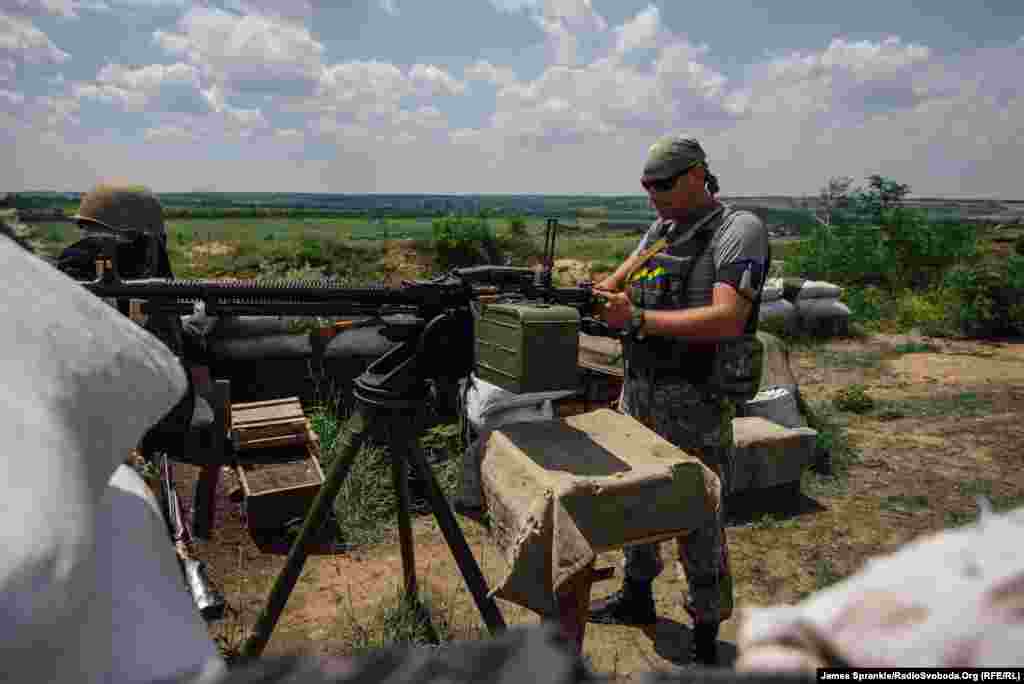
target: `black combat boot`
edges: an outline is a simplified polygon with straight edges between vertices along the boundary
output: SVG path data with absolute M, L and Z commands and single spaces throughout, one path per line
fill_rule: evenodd
M 691 643 L 691 663 L 709 666 L 718 666 L 717 641 L 719 623 L 713 623 L 698 623 L 694 625 Z
M 653 597 L 651 581 L 637 581 L 626 578 L 621 589 L 608 597 L 594 602 L 590 607 L 588 619 L 592 623 L 635 625 L 652 624 L 656 622 L 656 613 Z

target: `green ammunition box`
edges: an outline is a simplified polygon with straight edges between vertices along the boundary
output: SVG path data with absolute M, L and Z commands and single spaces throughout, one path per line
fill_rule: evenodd
M 519 394 L 580 389 L 578 361 L 580 318 L 577 309 L 567 306 L 536 304 L 485 304 L 475 322 L 475 370 L 477 377 L 511 392 Z

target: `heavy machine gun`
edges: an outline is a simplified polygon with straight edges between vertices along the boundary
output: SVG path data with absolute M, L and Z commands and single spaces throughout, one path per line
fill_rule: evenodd
M 356 410 L 348 423 L 336 457 L 261 614 L 243 649 L 243 657 L 254 658 L 262 653 L 304 565 L 309 545 L 324 525 L 336 497 L 365 438 L 381 423 L 389 425 L 389 445 L 399 506 L 398 518 L 406 594 L 413 599 L 418 596 L 409 506 L 408 475 L 411 466 L 425 484 L 433 512 L 487 627 L 495 634 L 506 626 L 450 507 L 418 445 L 430 383 L 468 377 L 474 366 L 474 317 L 487 303 L 556 304 L 577 309 L 581 331 L 593 335 L 616 336 L 593 312 L 601 296 L 587 282 L 568 288 L 554 287 L 552 277 L 558 221 L 548 219 L 542 270 L 505 266 L 480 266 L 454 269 L 430 280 L 406 281 L 396 288 L 374 286 L 350 287 L 339 281 L 232 281 L 151 279 L 121 280 L 117 259 L 117 235 L 105 236 L 96 279 L 82 284 L 92 293 L 116 304 L 125 315 L 132 310 L 144 315 L 175 319 L 178 315 L 200 313 L 210 316 L 283 316 L 379 317 L 408 313 L 418 320 L 414 335 L 372 363 L 355 382 Z
M 558 222 L 549 218 L 546 232 L 544 264 L 541 270 L 520 267 L 487 265 L 453 269 L 429 280 L 404 281 L 400 287 L 368 286 L 352 287 L 340 280 L 182 280 L 159 278 L 122 280 L 117 259 L 117 235 L 98 236 L 105 240 L 96 280 L 82 284 L 98 297 L 116 301 L 123 309 L 128 302 L 137 301 L 141 313 L 148 315 L 160 313 L 186 315 L 200 312 L 210 316 L 325 316 L 354 317 L 411 314 L 427 321 L 444 312 L 471 311 L 471 304 L 492 301 L 570 305 L 579 311 L 582 331 L 588 334 L 613 335 L 607 326 L 593 315 L 593 307 L 598 298 L 589 282 L 573 287 L 554 287 L 552 274 Z

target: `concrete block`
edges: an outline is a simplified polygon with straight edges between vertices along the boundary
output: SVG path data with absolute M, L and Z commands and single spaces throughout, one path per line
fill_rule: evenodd
M 809 428 L 787 428 L 759 417 L 744 417 L 733 419 L 734 436 L 733 469 L 730 487 L 732 493 L 746 490 L 767 488 L 792 482 L 799 482 L 804 468 L 814 463 L 816 431 Z

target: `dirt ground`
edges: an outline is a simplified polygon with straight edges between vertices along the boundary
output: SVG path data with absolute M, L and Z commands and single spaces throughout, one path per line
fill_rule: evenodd
M 1024 342 L 982 342 L 927 340 L 931 351 L 917 351 L 922 340 L 896 336 L 874 336 L 864 340 L 834 340 L 818 348 L 791 351 L 791 364 L 805 398 L 813 404 L 829 400 L 838 389 L 860 383 L 876 401 L 890 408 L 863 415 L 838 413 L 859 458 L 850 466 L 844 487 L 818 486 L 816 476 L 806 476 L 798 514 L 733 522 L 727 531 L 738 606 L 792 602 L 838 578 L 855 572 L 871 556 L 891 552 L 914 538 L 970 519 L 978 492 L 997 501 L 1024 503 L 1024 373 Z M 300 652 L 323 655 L 346 653 L 353 632 L 383 598 L 394 596 L 402 579 L 401 561 L 395 537 L 355 553 L 322 553 L 309 559 L 268 648 L 267 655 Z M 244 527 L 239 504 L 228 499 L 238 480 L 226 470 L 219 493 L 216 531 L 213 541 L 198 544 L 197 553 L 206 560 L 235 612 L 210 628 L 212 636 L 237 646 L 252 625 L 284 560 L 284 553 L 259 550 Z M 597 671 L 623 676 L 636 672 L 685 666 L 690 621 L 680 604 L 686 581 L 673 570 L 674 544 L 665 544 L 666 569 L 654 584 L 660 621 L 651 628 L 588 625 L 584 651 Z M 426 515 L 415 520 L 416 561 L 420 584 L 446 605 L 456 633 L 474 638 L 483 633 L 482 622 L 435 522 Z M 499 579 L 504 563 L 482 526 L 468 517 L 458 519 L 491 587 Z M 615 566 L 616 578 L 593 587 L 594 598 L 616 590 L 621 578 L 620 553 L 608 553 L 599 558 L 598 566 Z M 735 658 L 735 637 L 741 611 L 721 628 L 722 654 L 727 662 Z M 534 624 L 538 618 L 524 609 L 498 601 L 508 624 Z M 179 465 L 182 492 L 187 500 L 194 469 Z

